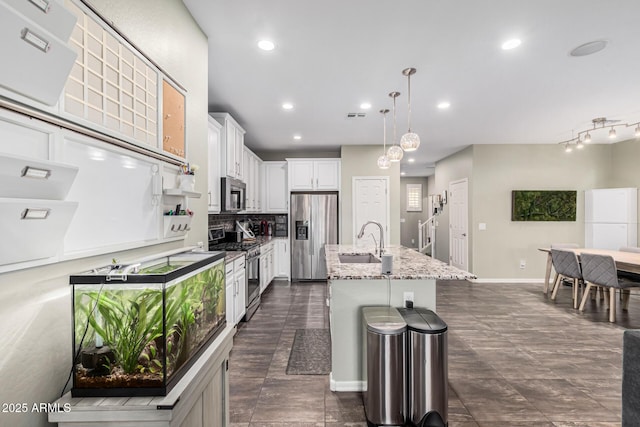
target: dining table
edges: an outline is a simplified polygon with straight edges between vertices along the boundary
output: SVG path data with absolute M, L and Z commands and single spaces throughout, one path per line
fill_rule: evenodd
M 569 250 L 575 252 L 579 259 L 581 253 L 589 253 L 603 255 L 608 255 L 612 256 L 616 264 L 616 267 L 619 272 L 624 272 L 640 274 L 640 253 L 629 252 L 616 250 L 589 248 L 561 248 L 564 250 Z M 547 253 L 547 259 L 544 283 L 544 292 L 546 295 L 551 274 L 552 266 L 551 247 L 543 247 L 538 250 Z

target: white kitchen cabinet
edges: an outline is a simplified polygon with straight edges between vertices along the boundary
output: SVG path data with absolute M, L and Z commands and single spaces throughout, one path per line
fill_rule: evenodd
M 274 240 L 260 246 L 260 252 L 261 250 L 260 259 L 260 291 L 261 295 L 267 288 L 272 281 L 274 277 Z
M 245 147 L 243 151 L 244 176 L 246 187 L 246 212 L 259 212 L 261 208 L 260 198 L 261 170 L 261 159 L 249 149 Z
M 69 23 L 72 29 L 76 18 L 60 4 L 54 5 L 54 10 L 59 11 L 52 19 L 45 18 L 37 23 L 0 0 L 0 55 L 4 58 L 3 65 L 0 69 L 0 86 L 18 94 L 48 105 L 55 105 L 58 101 L 77 56 L 76 52 L 67 44 L 67 40 L 57 36 L 69 34 Z M 31 8 L 37 13 L 35 5 L 28 5 L 23 8 Z
M 275 260 L 274 262 L 275 266 L 275 270 L 274 275 L 278 278 L 286 278 L 288 281 L 290 278 L 290 257 L 289 242 L 288 238 L 277 238 L 275 241 Z
M 236 324 L 240 322 L 246 313 L 246 279 L 245 258 L 244 256 L 234 261 L 234 272 L 237 289 L 236 291 L 235 306 L 235 322 Z
M 220 144 L 220 172 L 221 176 L 226 176 L 241 180 L 244 178 L 243 169 L 244 130 L 233 118 L 229 113 L 210 113 L 210 116 L 217 120 L 222 126 Z
M 222 126 L 214 119 L 210 117 L 208 125 L 208 212 L 216 214 L 220 212 L 221 195 L 220 192 L 221 179 L 220 172 L 220 146 L 221 130 Z
M 340 191 L 340 159 L 287 159 L 288 169 L 288 182 L 290 191 Z
M 288 207 L 287 174 L 287 162 L 281 161 L 265 161 L 263 164 L 263 187 L 262 196 L 263 212 L 272 213 L 288 213 Z
M 225 280 L 226 286 L 225 290 L 226 292 L 225 296 L 226 302 L 226 318 L 227 324 L 232 326 L 236 324 L 235 319 L 235 307 L 236 289 L 234 272 L 233 265 L 233 261 L 225 263 Z
M 254 190 L 254 206 L 256 212 L 261 212 L 262 208 L 261 196 L 262 172 L 262 160 L 258 156 L 254 154 L 253 160 L 252 171 L 252 186 Z
M 227 324 L 231 325 L 235 325 L 241 321 L 245 314 L 246 310 L 245 300 L 246 298 L 246 269 L 245 271 L 246 262 L 244 254 L 242 257 L 226 263 L 225 266 L 226 293 L 226 312 Z

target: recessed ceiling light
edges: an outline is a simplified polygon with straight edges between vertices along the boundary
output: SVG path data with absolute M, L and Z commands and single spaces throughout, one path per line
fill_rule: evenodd
M 510 39 L 503 43 L 501 47 L 502 47 L 503 50 L 510 50 L 520 46 L 521 42 L 521 40 L 519 39 Z
M 258 43 L 258 47 L 263 50 L 266 51 L 270 51 L 274 49 L 275 48 L 275 44 L 271 41 L 267 40 L 260 40 Z
M 300 137 L 302 136 L 297 134 L 293 136 L 293 139 L 296 140 L 301 140 L 302 137 Z
M 412 163 L 415 162 L 415 159 L 413 158 L 410 158 L 409 157 L 408 162 Z
M 360 104 L 360 108 L 363 109 L 369 109 L 371 108 L 371 104 L 367 102 L 364 102 Z
M 401 175 L 405 175 L 407 174 L 403 171 L 399 174 Z
M 450 103 L 446 101 L 442 101 L 444 102 L 440 102 L 437 106 L 437 108 L 442 109 L 448 109 L 450 107 Z
M 289 110 L 293 109 L 293 104 L 288 102 L 286 102 L 282 104 L 282 108 L 286 110 Z

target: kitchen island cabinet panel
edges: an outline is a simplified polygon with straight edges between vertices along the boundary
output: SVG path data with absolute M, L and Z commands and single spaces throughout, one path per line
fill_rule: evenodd
M 330 377 L 330 389 L 334 391 L 362 391 L 364 386 L 362 375 L 362 306 L 381 306 L 404 307 L 405 292 L 412 292 L 414 307 L 424 307 L 437 313 L 436 296 L 436 280 L 463 280 L 475 278 L 474 275 L 451 266 L 411 249 L 395 245 L 388 245 L 385 253 L 393 256 L 392 274 L 384 275 L 381 271 L 381 263 L 350 263 L 341 261 L 338 254 L 366 254 L 378 258 L 375 247 L 364 248 L 353 245 L 325 245 L 329 293 L 329 303 L 332 361 L 332 371 Z

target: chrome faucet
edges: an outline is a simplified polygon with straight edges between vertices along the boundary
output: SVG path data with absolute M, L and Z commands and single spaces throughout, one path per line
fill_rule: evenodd
M 363 237 L 366 226 L 370 224 L 374 224 L 378 226 L 380 230 L 380 244 L 378 253 L 381 257 L 384 251 L 384 236 L 383 229 L 382 225 L 378 222 L 374 221 L 368 221 L 364 224 L 363 224 L 357 237 L 359 239 Z M 375 243 L 375 239 L 374 237 L 374 241 Z

